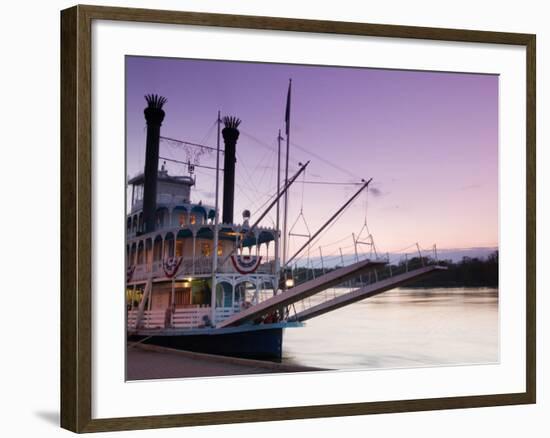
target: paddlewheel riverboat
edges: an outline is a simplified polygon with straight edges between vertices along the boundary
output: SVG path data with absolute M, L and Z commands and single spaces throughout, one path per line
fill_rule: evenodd
M 127 217 L 127 279 L 126 292 L 128 340 L 208 353 L 259 358 L 281 358 L 283 329 L 303 326 L 303 321 L 399 285 L 432 271 L 436 267 L 430 266 L 362 287 L 299 313 L 295 312 L 294 304 L 324 290 L 381 268 L 388 262 L 379 257 L 355 261 L 347 266 L 342 266 L 295 286 L 287 268 L 290 260 L 281 256 L 280 241 L 286 234 L 286 217 L 283 234 L 279 229 L 279 201 L 310 162 L 300 165 L 298 172 L 278 183 L 272 202 L 254 222 L 248 209 L 244 211 L 241 224 L 233 221 L 236 154 L 240 120 L 233 117 L 218 118 L 218 139 L 216 151 L 216 188 L 215 205 L 194 201 L 192 191 L 196 181 L 189 162 L 190 175 L 170 175 L 164 162 L 159 168 L 160 129 L 165 116 L 163 107 L 167 99 L 156 95 L 147 95 L 144 113 L 147 124 L 145 170 L 127 181 L 131 191 L 131 204 Z M 218 202 L 220 159 L 223 153 L 223 214 L 221 218 Z M 277 207 L 277 227 L 264 227 L 261 223 L 268 211 Z M 368 180 L 344 206 L 348 205 L 368 184 Z M 318 232 L 336 218 L 336 213 Z M 290 91 L 287 103 L 287 118 L 289 113 Z M 289 134 L 287 121 L 287 156 Z M 221 136 L 224 142 L 223 151 L 220 146 Z

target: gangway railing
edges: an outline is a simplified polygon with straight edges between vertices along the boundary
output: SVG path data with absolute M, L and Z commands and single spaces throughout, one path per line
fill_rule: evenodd
M 285 307 L 311 296 L 336 285 L 344 282 L 361 274 L 381 267 L 386 264 L 386 259 L 381 260 L 364 260 L 345 267 L 338 268 L 319 277 L 313 280 L 307 281 L 297 286 L 283 292 L 228 318 L 217 325 L 218 328 L 241 324 L 267 314 L 276 309 Z
M 318 304 L 305 309 L 290 317 L 288 321 L 297 321 L 301 322 L 324 314 L 329 312 L 390 290 L 399 287 L 416 280 L 435 271 L 448 269 L 446 267 L 435 264 L 424 266 L 404 273 L 391 276 L 383 280 L 380 280 L 366 286 L 361 287 Z

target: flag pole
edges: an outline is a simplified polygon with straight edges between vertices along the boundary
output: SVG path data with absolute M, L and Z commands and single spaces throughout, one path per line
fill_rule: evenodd
M 292 79 L 289 79 L 289 84 L 287 96 L 286 109 L 285 115 L 286 129 L 286 152 L 285 175 L 285 187 L 288 183 L 289 159 L 290 131 L 290 120 L 291 98 L 291 93 Z M 282 266 L 284 267 L 286 264 L 286 259 L 288 250 L 287 233 L 288 205 L 288 191 L 286 191 L 284 195 L 284 205 L 283 228 L 283 243 Z

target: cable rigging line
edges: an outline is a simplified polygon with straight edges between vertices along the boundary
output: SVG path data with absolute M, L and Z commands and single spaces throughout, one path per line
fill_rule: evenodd
M 318 159 L 328 165 L 352 177 L 358 179 L 362 179 L 348 170 L 341 167 L 313 152 L 310 151 L 306 148 L 294 142 L 291 142 L 291 144 L 306 153 Z
M 187 141 L 164 136 L 160 136 L 160 139 L 169 143 L 173 143 L 174 147 L 176 145 L 184 145 L 202 148 L 212 151 L 217 151 L 217 149 L 213 147 L 198 143 L 191 142 Z M 224 154 L 224 152 L 221 148 L 220 152 Z
M 358 186 L 364 184 L 360 182 L 347 182 L 327 181 L 303 181 L 303 184 L 308 184 L 329 185 L 335 185 L 354 186 Z
M 324 223 L 321 228 L 316 231 L 312 238 L 295 253 L 290 259 L 285 262 L 285 266 L 293 260 L 307 245 L 312 243 L 329 225 L 334 224 L 334 220 L 340 217 L 343 212 L 349 207 L 361 192 L 363 190 L 369 185 L 372 180 L 372 178 L 367 181 L 365 181 L 363 186 L 349 199 L 347 200 L 345 204 Z

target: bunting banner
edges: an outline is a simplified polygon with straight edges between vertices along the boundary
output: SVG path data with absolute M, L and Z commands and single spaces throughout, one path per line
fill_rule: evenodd
M 163 262 L 163 269 L 166 276 L 166 277 L 171 278 L 175 276 L 182 261 L 182 257 L 170 257 Z
M 262 256 L 256 256 L 232 255 L 231 260 L 234 267 L 239 273 L 244 274 L 249 274 L 255 272 L 260 264 Z

